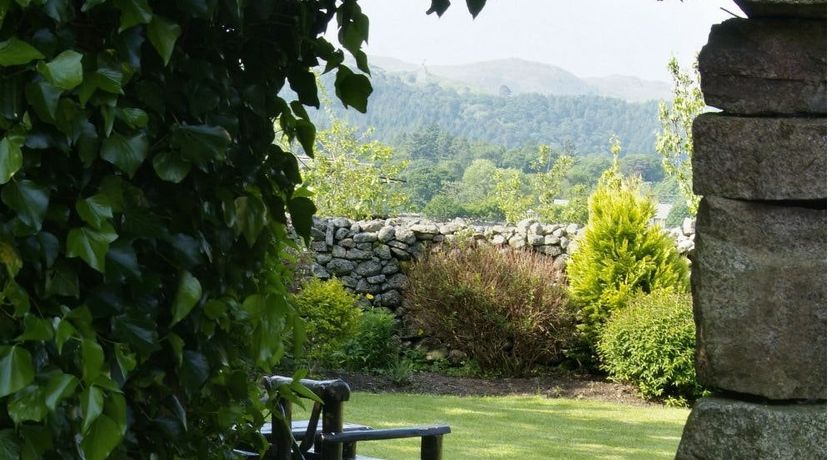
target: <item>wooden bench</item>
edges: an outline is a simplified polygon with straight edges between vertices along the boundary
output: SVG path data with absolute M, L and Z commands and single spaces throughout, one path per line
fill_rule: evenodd
M 277 409 L 273 411 L 272 422 L 261 431 L 271 443 L 267 459 L 286 460 L 301 458 L 305 460 L 350 460 L 357 459 L 356 446 L 358 442 L 421 437 L 421 460 L 442 460 L 442 436 L 451 432 L 449 425 L 440 425 L 408 428 L 374 429 L 368 426 L 343 423 L 343 407 L 350 397 L 350 387 L 341 379 L 321 381 L 303 379 L 298 382 L 322 401 L 314 403 L 310 419 L 306 422 L 292 422 L 292 403 L 286 398 L 280 398 Z M 292 382 L 291 378 L 278 376 L 264 378 L 264 383 L 267 389 L 274 391 L 280 386 L 289 386 Z M 292 453 L 296 449 L 300 457 Z M 284 420 L 291 421 L 289 427 Z

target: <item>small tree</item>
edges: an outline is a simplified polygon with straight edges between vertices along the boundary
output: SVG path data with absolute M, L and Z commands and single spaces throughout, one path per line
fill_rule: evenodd
M 670 107 L 665 101 L 659 104 L 659 118 L 661 125 L 661 132 L 657 134 L 656 147 L 662 158 L 662 162 L 665 173 L 677 181 L 681 194 L 685 197 L 690 214 L 694 215 L 697 211 L 700 197 L 694 194 L 692 187 L 692 171 L 691 158 L 693 149 L 692 138 L 692 123 L 697 116 L 704 112 L 705 104 L 700 86 L 700 76 L 697 65 L 697 57 L 693 63 L 691 74 L 681 70 L 677 61 L 673 56 L 667 66 L 673 78 L 674 86 L 674 98 Z
M 652 200 L 641 191 L 642 185 L 638 178 L 626 178 L 620 173 L 618 164 L 619 142 L 615 138 L 612 145 L 614 161 L 610 169 L 604 172 L 589 200 L 589 221 L 567 266 L 570 292 L 578 308 L 580 329 L 589 344 L 594 344 L 599 331 L 612 312 L 620 309 L 632 293 L 647 292 L 660 288 L 688 289 L 688 267 L 686 262 L 677 252 L 673 242 L 658 225 L 650 225 L 650 220 L 655 213 L 655 206 Z

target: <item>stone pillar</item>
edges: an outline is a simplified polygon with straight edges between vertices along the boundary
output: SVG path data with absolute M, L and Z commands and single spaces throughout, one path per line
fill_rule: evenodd
M 735 0 L 750 19 L 731 19 L 714 27 L 699 59 L 705 103 L 723 111 L 699 116 L 693 127 L 693 179 L 695 192 L 704 196 L 699 209 L 692 282 L 697 338 L 696 357 L 698 380 L 713 391 L 714 397 L 698 400 L 687 422 L 677 454 L 677 459 L 823 459 L 826 454 L 826 87 L 826 0 Z

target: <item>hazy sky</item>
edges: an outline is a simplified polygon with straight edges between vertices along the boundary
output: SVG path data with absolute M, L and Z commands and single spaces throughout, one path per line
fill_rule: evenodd
M 653 80 L 670 81 L 664 66 L 673 53 L 688 65 L 694 55 L 706 42 L 711 25 L 733 17 L 719 8 L 725 8 L 739 15 L 743 15 L 732 0 L 525 0 L 489 0 L 481 14 L 473 21 L 467 10 L 465 0 L 452 0 L 452 5 L 442 18 L 425 15 L 430 0 L 363 0 L 359 3 L 370 19 L 370 34 L 367 52 L 372 55 L 390 56 L 414 63 L 439 64 L 467 63 L 494 59 L 514 57 L 557 65 L 580 76 L 631 75 Z

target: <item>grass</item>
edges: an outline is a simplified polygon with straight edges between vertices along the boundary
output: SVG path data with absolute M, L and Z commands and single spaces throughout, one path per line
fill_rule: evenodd
M 659 406 L 635 406 L 586 400 L 549 399 L 541 396 L 463 397 L 427 395 L 353 393 L 344 410 L 346 421 L 384 428 L 445 423 L 451 425 L 452 433 L 444 437 L 444 458 L 455 460 L 477 459 L 672 459 L 675 453 L 689 410 Z M 419 458 L 419 439 L 359 443 L 358 452 L 362 455 L 392 459 Z

